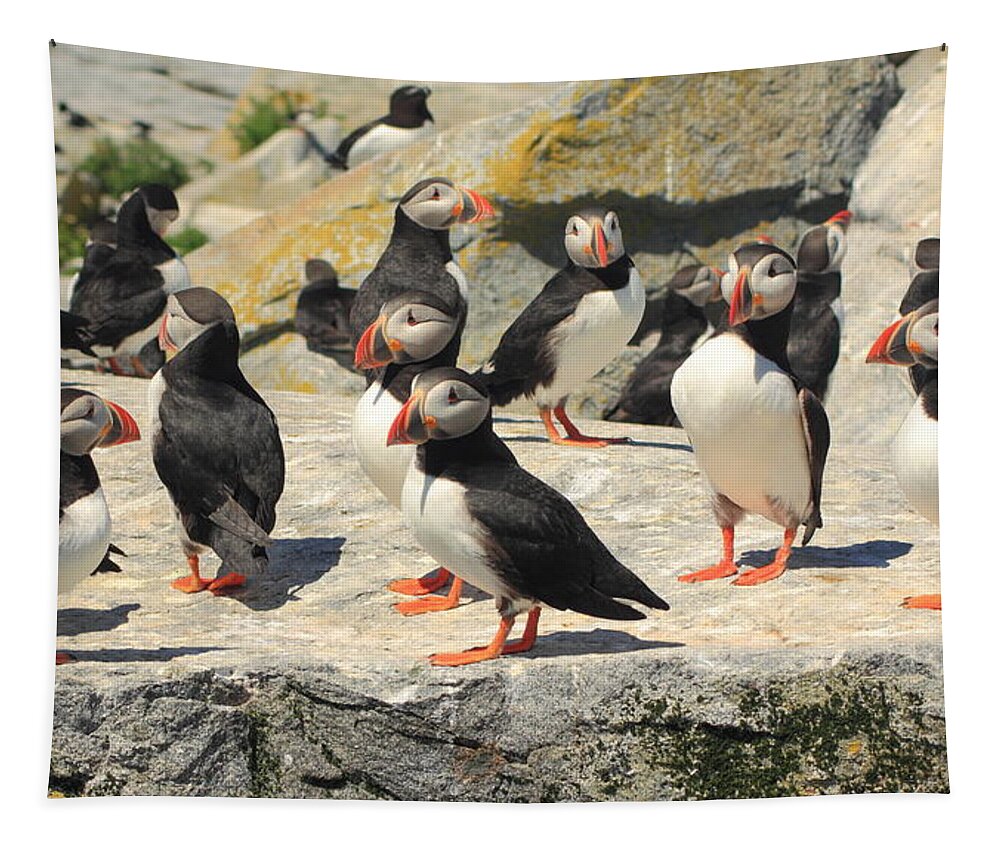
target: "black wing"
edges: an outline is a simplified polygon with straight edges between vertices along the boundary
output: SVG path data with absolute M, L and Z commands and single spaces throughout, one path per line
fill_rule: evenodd
M 489 387 L 494 406 L 502 406 L 523 395 L 530 394 L 539 386 L 551 383 L 555 372 L 555 362 L 550 349 L 551 334 L 560 323 L 572 316 L 584 295 L 591 290 L 564 269 L 552 278 L 506 330 L 489 360 L 475 375 Z
M 680 423 L 672 406 L 671 393 L 672 380 L 677 370 L 686 360 L 687 356 L 676 357 L 665 349 L 657 348 L 638 364 L 626 384 L 616 404 L 603 412 L 603 419 L 612 421 L 641 423 L 676 427 Z
M 899 306 L 899 314 L 905 315 L 921 307 L 928 302 L 939 297 L 939 270 L 931 270 L 918 272 L 913 278 Z
M 571 609 L 589 615 L 616 620 L 635 620 L 644 618 L 643 614 L 614 598 L 634 600 L 652 608 L 669 609 L 668 605 L 610 553 L 571 503 L 555 490 L 514 464 L 492 464 L 466 470 L 463 477 L 467 485 L 466 502 L 471 515 L 486 528 L 490 535 L 488 549 L 495 560 L 495 568 L 518 593 L 561 610 Z
M 821 501 L 822 483 L 826 459 L 830 443 L 830 428 L 827 416 L 820 400 L 807 388 L 802 387 L 798 395 L 808 457 L 810 466 L 812 511 L 805 521 L 806 528 L 802 541 L 803 546 L 809 543 L 816 529 L 823 526 L 821 514 Z
M 98 272 L 86 279 L 80 278 L 74 288 L 70 304 L 70 311 L 86 319 L 93 337 L 93 343 L 115 347 L 128 336 L 153 324 L 163 312 L 166 306 L 167 297 L 163 290 L 163 278 L 157 270 L 139 257 L 113 258 Z
M 307 339 L 310 349 L 321 351 L 336 348 L 347 348 L 351 340 L 349 315 L 354 293 L 330 286 L 324 281 L 304 287 L 298 299 L 295 314 L 295 325 L 297 332 Z
M 91 349 L 93 341 L 93 335 L 88 329 L 88 320 L 65 311 L 60 310 L 60 344 L 62 349 L 76 350 L 93 357 L 98 357 Z
M 793 311 L 787 349 L 788 360 L 794 374 L 810 390 L 821 399 L 825 396 L 829 378 L 839 359 L 840 341 L 841 332 L 839 322 L 832 308 L 823 303 L 807 302 L 800 304 L 797 300 Z
M 339 165 L 346 170 L 349 153 L 356 142 L 376 126 L 382 123 L 385 123 L 389 116 L 384 116 L 365 124 L 348 134 L 340 143 L 328 161 L 333 165 Z
M 157 472 L 181 513 L 196 515 L 250 543 L 264 544 L 275 523 L 275 507 L 284 487 L 284 454 L 275 418 L 267 406 L 226 385 L 187 376 L 179 381 L 181 393 L 168 383 L 160 403 L 161 431 L 154 440 L 153 459 Z M 188 389 L 202 392 L 183 392 Z

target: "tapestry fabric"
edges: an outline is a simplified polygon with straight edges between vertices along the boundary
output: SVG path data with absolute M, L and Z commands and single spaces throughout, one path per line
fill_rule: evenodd
M 61 308 L 59 606 L 50 796 L 160 795 L 526 802 L 742 798 L 878 792 L 947 792 L 937 489 L 939 208 L 946 49 L 941 47 L 834 62 L 678 76 L 527 85 L 372 79 L 237 66 L 52 43 Z

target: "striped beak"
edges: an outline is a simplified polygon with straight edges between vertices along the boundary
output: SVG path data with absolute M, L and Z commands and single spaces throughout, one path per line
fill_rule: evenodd
M 175 353 L 179 350 L 177 346 L 171 339 L 168 332 L 168 314 L 164 313 L 160 323 L 158 334 L 158 343 L 161 350 L 167 353 Z
M 866 358 L 866 363 L 876 363 L 900 366 L 913 366 L 918 362 L 907 345 L 907 336 L 909 327 L 913 314 L 911 313 L 895 322 L 883 331 L 872 346 Z
M 419 404 L 423 394 L 418 391 L 410 396 L 394 420 L 389 430 L 385 446 L 426 443 L 429 439 L 428 430 L 421 414 Z
M 122 407 L 103 399 L 111 415 L 112 423 L 108 431 L 101 439 L 98 445 L 102 447 L 109 447 L 140 440 L 140 431 L 133 417 Z
M 739 271 L 731 299 L 728 322 L 731 328 L 750 320 L 753 310 L 753 295 L 749 285 L 750 271 L 749 266 L 742 266 Z
M 356 368 L 364 370 L 375 369 L 393 362 L 395 351 L 402 347 L 398 341 L 387 339 L 385 335 L 386 316 L 380 315 L 364 332 L 359 340 L 355 350 L 354 363 Z
M 841 210 L 836 213 L 827 220 L 824 224 L 828 226 L 835 224 L 839 224 L 845 227 L 848 225 L 853 216 L 851 212 L 847 210 Z
M 464 223 L 476 223 L 495 216 L 495 211 L 489 201 L 481 195 L 469 189 L 462 187 L 458 187 L 461 198 L 461 208 L 453 211 L 457 222 Z

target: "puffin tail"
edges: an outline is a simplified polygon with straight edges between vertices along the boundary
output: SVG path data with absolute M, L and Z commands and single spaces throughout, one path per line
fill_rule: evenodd
M 517 378 L 510 378 L 499 374 L 492 368 L 492 361 L 476 371 L 473 376 L 489 389 L 491 401 L 494 407 L 501 407 L 505 406 L 524 394 L 523 381 Z
M 809 543 L 817 529 L 823 527 L 823 523 L 822 518 L 818 510 L 814 510 L 805 523 L 805 530 L 802 537 L 801 545 L 805 546 Z
M 606 596 L 631 600 L 653 609 L 669 610 L 670 606 L 630 570 L 619 562 L 615 561 L 595 572 L 593 586 L 597 591 Z

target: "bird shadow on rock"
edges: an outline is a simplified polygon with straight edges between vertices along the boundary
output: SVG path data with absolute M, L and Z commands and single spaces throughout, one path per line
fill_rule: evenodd
M 343 547 L 347 540 L 342 536 L 328 538 L 319 537 L 277 540 L 269 550 L 270 562 L 267 574 L 255 580 L 253 585 L 245 590 L 235 592 L 231 596 L 254 611 L 266 611 L 279 608 L 290 601 L 299 599 L 298 592 L 307 585 L 314 583 L 339 564 Z
M 135 603 L 121 605 L 107 610 L 103 610 L 80 608 L 72 608 L 60 609 L 57 613 L 57 635 L 64 636 L 74 636 L 86 633 L 105 631 L 110 631 L 127 622 L 130 613 L 140 608 L 140 604 Z
M 913 547 L 913 543 L 891 540 L 874 540 L 866 542 L 836 547 L 809 546 L 794 548 L 787 563 L 788 569 L 805 568 L 861 568 L 870 567 L 885 568 L 890 567 L 890 561 L 907 554 Z M 775 549 L 746 551 L 738 561 L 741 566 L 760 567 L 769 564 L 773 561 Z
M 688 444 L 680 444 L 629 439 L 627 443 L 619 444 L 600 448 L 605 451 L 612 451 L 616 448 L 657 448 L 690 453 L 694 451 Z M 509 442 L 550 443 L 547 437 L 527 435 L 502 435 L 502 441 Z
M 548 658 L 593 655 L 605 655 L 626 653 L 659 648 L 678 648 L 686 646 L 680 642 L 641 639 L 627 632 L 597 628 L 588 632 L 572 631 L 567 630 L 540 635 L 531 651 L 521 654 L 525 658 Z
M 75 650 L 68 651 L 77 662 L 93 662 L 116 663 L 139 662 L 165 662 L 179 657 L 197 655 L 218 651 L 224 651 L 230 648 L 218 646 L 206 646 L 202 647 L 191 647 L 144 649 L 127 648 L 117 649 L 85 650 Z

